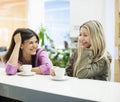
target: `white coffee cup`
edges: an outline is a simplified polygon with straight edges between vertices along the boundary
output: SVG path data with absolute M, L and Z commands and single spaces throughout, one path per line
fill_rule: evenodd
M 63 78 L 65 74 L 65 68 L 56 67 L 55 69 L 54 67 L 55 76 L 58 78 Z
M 32 68 L 32 65 L 27 64 L 23 64 L 25 65 L 22 65 L 22 70 L 24 74 L 30 73 Z

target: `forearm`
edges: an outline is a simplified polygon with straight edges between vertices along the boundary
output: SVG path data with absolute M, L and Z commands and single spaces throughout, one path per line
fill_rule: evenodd
M 72 56 L 70 57 L 66 66 L 66 74 L 69 76 L 73 76 L 73 72 L 74 64 L 77 58 L 77 52 L 75 52 L 77 51 L 73 52 Z
M 68 65 L 67 63 L 66 70 L 66 75 L 71 76 L 73 76 L 73 66 L 69 63 Z
M 34 67 L 34 69 L 33 67 L 31 71 L 34 72 L 36 72 L 38 74 L 42 74 L 41 69 L 40 71 L 40 67 Z
M 15 46 L 11 55 L 8 61 L 9 63 L 13 65 L 17 65 L 18 61 L 19 54 L 20 44 L 19 44 L 15 45 Z
M 11 64 L 7 62 L 5 66 L 6 68 L 6 72 L 8 75 L 12 75 L 16 74 L 18 67 L 17 65 L 11 65 Z
M 37 54 L 36 63 L 37 61 L 36 66 L 38 67 L 39 71 L 39 73 L 42 73 L 44 75 L 49 75 L 50 73 L 50 68 L 54 67 L 53 66 L 53 65 L 48 56 L 48 53 L 43 49 L 42 49 L 38 51 Z
M 88 49 L 89 50 L 85 49 L 82 54 L 81 57 L 81 58 L 78 69 L 77 68 L 77 73 L 76 74 L 78 78 L 92 78 L 97 76 L 102 75 L 103 70 L 107 70 L 103 68 L 106 68 L 106 64 L 104 59 L 102 59 L 96 62 L 93 62 L 93 56 L 90 50 Z
M 81 57 L 77 71 L 77 74 L 76 72 L 77 77 L 82 78 L 86 78 L 91 76 L 90 73 L 91 71 L 92 73 L 91 64 L 93 61 L 93 55 L 90 53 L 92 53 L 90 49 L 85 49 L 87 48 L 83 49 L 82 54 L 81 52 Z

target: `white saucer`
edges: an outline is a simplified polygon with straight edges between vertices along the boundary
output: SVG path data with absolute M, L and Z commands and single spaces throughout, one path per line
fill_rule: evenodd
M 57 81 L 61 81 L 68 80 L 68 76 L 65 76 L 61 78 L 55 76 L 51 76 L 51 79 Z
M 17 75 L 24 76 L 32 76 L 36 74 L 35 72 L 26 73 L 20 72 L 18 73 L 17 74 Z

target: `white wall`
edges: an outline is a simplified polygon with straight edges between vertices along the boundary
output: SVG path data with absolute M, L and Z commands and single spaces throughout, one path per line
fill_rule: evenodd
M 75 36 L 79 33 L 78 30 L 79 26 L 84 22 L 89 21 L 87 20 L 91 20 L 95 19 L 93 20 L 99 20 L 103 25 L 104 21 L 104 11 L 103 13 L 104 9 L 104 0 L 70 0 L 70 18 L 71 16 L 70 21 L 71 25 L 70 23 L 71 28 L 69 29 L 71 29 L 70 34 L 71 32 L 71 36 Z
M 118 56 L 116 53 L 114 44 L 115 40 L 114 42 L 115 34 L 115 14 L 114 16 L 115 12 L 115 9 L 114 4 L 115 6 L 114 2 L 115 4 L 114 0 L 105 0 L 105 19 L 104 17 L 105 21 L 105 31 L 107 44 L 107 48 L 110 53 L 112 56 L 111 71 L 111 81 L 114 81 L 114 61 L 116 54 Z
M 104 28 L 106 36 L 107 48 L 110 53 L 112 56 L 113 60 L 111 66 L 112 73 L 111 77 L 111 81 L 115 80 L 114 79 L 114 62 L 113 64 L 114 58 L 114 28 L 115 30 L 114 25 L 114 0 L 70 0 L 70 18 L 71 16 L 70 21 L 70 29 L 71 29 L 70 33 L 71 37 L 75 37 L 79 34 L 79 30 L 78 30 L 80 25 L 85 22 L 89 20 L 97 20 L 101 22 Z
M 34 0 L 36 1 L 32 0 L 28 0 L 28 27 L 34 30 L 35 31 L 36 31 L 40 28 L 41 24 L 44 24 L 44 0 Z

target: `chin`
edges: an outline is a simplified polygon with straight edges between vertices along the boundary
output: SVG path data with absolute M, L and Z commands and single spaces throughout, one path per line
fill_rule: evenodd
M 89 48 L 91 47 L 85 46 L 82 47 L 85 48 Z
M 89 48 L 91 47 L 87 47 L 85 48 Z
M 35 55 L 37 53 L 35 52 L 36 53 L 31 53 L 31 55 Z

